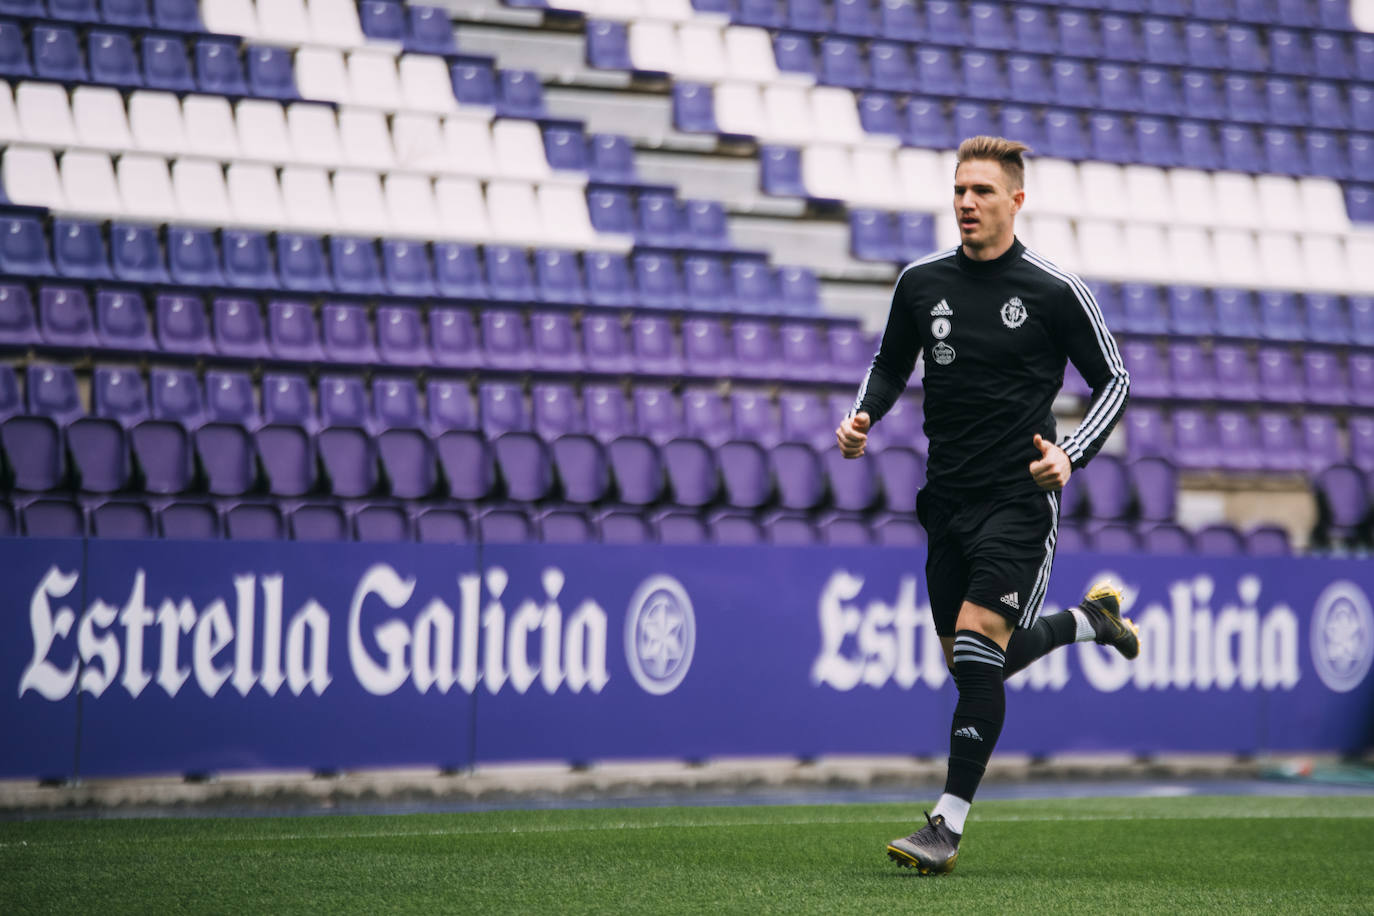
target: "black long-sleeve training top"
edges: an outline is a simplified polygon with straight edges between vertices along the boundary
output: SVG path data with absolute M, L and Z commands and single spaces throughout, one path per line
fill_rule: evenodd
M 876 424 L 904 391 L 919 354 L 924 357 L 924 430 L 929 442 L 927 485 L 951 495 L 981 499 L 1040 492 L 1027 467 L 1040 456 L 1032 440 L 1036 433 L 1060 446 L 1078 469 L 1096 454 L 1123 413 L 1129 396 L 1129 376 L 1093 295 L 1079 278 L 1058 268 L 1016 240 L 1008 251 L 992 261 L 974 261 L 956 247 L 908 264 L 897 280 L 883 340 L 857 396 L 854 411 L 866 411 Z M 1092 389 L 1091 404 L 1079 427 L 1059 441 L 1051 406 L 1062 386 L 1066 360 L 1071 360 Z

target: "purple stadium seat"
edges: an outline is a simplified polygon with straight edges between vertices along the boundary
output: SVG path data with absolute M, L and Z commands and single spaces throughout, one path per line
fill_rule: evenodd
M 1264 459 L 1259 449 L 1255 427 L 1248 414 L 1235 410 L 1220 410 L 1215 417 L 1215 432 L 1217 436 L 1216 456 L 1219 466 L 1229 470 L 1246 471 L 1257 471 L 1263 469 Z
M 196 89 L 189 56 L 184 42 L 177 38 L 160 35 L 145 35 L 141 44 L 141 53 L 143 64 L 143 84 L 152 89 L 173 92 L 190 92 Z
M 1303 336 L 1303 325 L 1295 295 L 1265 290 L 1258 295 L 1260 327 L 1262 336 L 1270 340 L 1293 341 L 1301 340 Z
M 534 281 L 529 259 L 524 249 L 505 245 L 487 245 L 484 260 L 488 293 L 493 298 L 506 301 L 529 302 L 535 298 Z
M 637 371 L 644 374 L 666 376 L 679 376 L 685 371 L 681 339 L 675 334 L 668 319 L 652 316 L 637 316 L 632 319 L 630 329 L 632 345 Z
M 205 476 L 208 492 L 218 495 L 241 495 L 250 492 L 257 484 L 257 455 L 252 433 L 261 423 L 253 398 L 253 383 L 247 374 L 210 371 L 206 373 L 205 386 L 206 422 L 194 431 L 195 447 Z
M 382 274 L 374 244 L 370 240 L 333 235 L 330 240 L 330 246 L 333 284 L 336 290 L 343 293 L 359 295 L 373 295 L 382 293 L 384 289 Z
M 807 381 L 817 381 L 828 379 L 830 375 L 827 341 L 818 325 L 787 322 L 779 327 L 778 373 L 779 377 Z
M 904 448 L 885 448 L 873 456 L 877 459 L 878 473 L 882 482 L 882 506 L 885 511 L 896 514 L 910 514 L 915 512 L 917 492 L 925 483 L 925 462 L 921 455 L 912 450 Z
M 84 349 L 96 345 L 89 300 L 84 290 L 76 287 L 45 287 L 40 290 L 39 323 L 43 340 L 50 347 L 66 349 Z
M 377 426 L 376 445 L 383 471 L 393 496 L 409 499 L 421 498 L 434 494 L 439 482 L 437 458 L 430 440 L 423 430 L 423 418 L 420 410 L 418 389 L 412 379 L 378 378 L 373 380 L 373 400 Z
M 1278 525 L 1258 525 L 1244 535 L 1244 551 L 1246 555 L 1257 557 L 1282 556 L 1291 555 L 1292 549 L 1286 530 Z
M 486 364 L 495 368 L 510 369 L 525 369 L 532 365 L 531 347 L 523 315 L 515 310 L 499 309 L 488 309 L 482 311 L 481 320 L 483 354 Z
M 1277 347 L 1260 347 L 1257 357 L 1257 367 L 1261 394 L 1265 401 L 1273 403 L 1300 403 L 1304 397 L 1302 382 L 1292 351 Z
M 628 138 L 622 135 L 603 133 L 593 133 L 588 136 L 589 177 L 596 181 L 612 183 L 633 184 L 637 179 L 633 148 Z
M 1172 462 L 1160 457 L 1143 457 L 1129 463 L 1128 471 L 1140 518 L 1148 522 L 1164 522 L 1173 520 L 1175 516 L 1178 488 L 1177 471 Z
M 711 446 L 716 446 L 732 438 L 733 432 L 730 414 L 724 398 L 710 387 L 693 387 L 685 391 L 682 397 L 683 421 L 683 432 L 687 437 L 700 440 Z
M 566 251 L 539 249 L 534 252 L 534 267 L 537 298 L 543 302 L 567 304 L 572 305 L 585 303 L 587 296 L 576 254 Z
M 583 511 L 570 508 L 555 508 L 538 514 L 536 520 L 540 535 L 540 540 L 544 543 L 592 543 L 597 540 L 596 533 L 591 521 Z
M 225 278 L 220 268 L 220 256 L 211 230 L 174 227 L 167 230 L 167 252 L 171 278 L 174 283 L 201 286 L 224 286 Z
M 1374 354 L 1360 351 L 1353 351 L 1348 354 L 1349 386 L 1352 402 L 1356 407 L 1369 408 L 1374 407 Z
M 281 285 L 284 289 L 296 291 L 319 291 L 331 289 L 322 240 L 316 236 L 279 232 L 277 236 L 277 266 Z
M 892 41 L 873 41 L 869 49 L 869 57 L 871 69 L 871 81 L 874 88 L 894 92 L 909 92 L 915 84 L 916 76 L 908 46 L 902 42 Z
M 710 537 L 705 521 L 697 512 L 683 509 L 666 509 L 652 514 L 649 520 L 655 538 L 659 543 L 670 544 L 705 544 L 710 542 Z
M 1240 534 L 1233 526 L 1226 524 L 1213 524 L 1205 526 L 1194 534 L 1194 545 L 1197 553 L 1204 556 L 1238 556 L 1245 553 L 1245 546 Z
M 588 252 L 585 257 L 587 297 L 592 304 L 604 306 L 625 306 L 634 304 L 636 298 L 633 288 L 628 264 L 625 255 L 601 252 Z
M 490 108 L 495 106 L 497 101 L 496 72 L 493 59 L 488 57 L 465 55 L 451 57 L 451 80 L 455 97 L 460 105 L 472 105 Z
M 804 198 L 808 197 L 808 193 L 802 181 L 801 154 L 799 149 L 765 144 L 760 144 L 759 150 L 760 168 L 760 189 L 769 196 Z
M 404 6 L 395 0 L 366 0 L 359 4 L 360 23 L 363 33 L 369 38 L 399 44 L 404 41 L 406 32 L 406 15 Z
M 733 300 L 738 311 L 748 313 L 771 313 L 778 310 L 780 293 L 779 286 L 767 262 L 756 258 L 734 258 L 730 265 L 731 284 L 733 288 Z
M 435 295 L 436 289 L 433 271 L 428 252 L 423 244 L 405 240 L 382 240 L 382 260 L 383 282 L 386 292 L 392 295 L 423 297 Z
M 586 58 L 589 65 L 595 68 L 629 71 L 636 69 L 629 55 L 628 30 L 625 23 L 602 20 L 588 19 L 586 23 Z
M 263 426 L 254 431 L 254 440 L 265 474 L 269 492 L 279 496 L 300 496 L 314 488 L 316 481 L 316 445 L 312 435 L 317 426 L 312 403 L 309 383 L 303 376 L 268 374 L 262 380 Z
M 1292 472 L 1302 470 L 1306 465 L 1306 453 L 1291 415 L 1266 410 L 1257 417 L 1259 443 L 1265 468 L 1271 470 Z
M 546 113 L 542 86 L 538 74 L 531 70 L 505 68 L 498 70 L 496 106 L 502 116 L 535 119 L 544 117 Z
M 818 68 L 812 36 L 786 32 L 779 32 L 773 37 L 774 58 L 777 69 L 785 73 L 801 75 L 814 78 L 817 74 Z
M 766 322 L 739 318 L 732 324 L 731 343 L 725 350 L 733 352 L 733 366 L 729 371 L 737 377 L 762 378 L 780 378 L 785 368 L 781 358 L 779 337 L 773 325 Z M 693 354 L 689 351 L 689 364 Z
M 1172 419 L 1173 437 L 1173 459 L 1181 467 L 1187 469 L 1210 469 L 1219 466 L 1221 456 L 1218 452 L 1216 426 L 1203 411 L 1194 409 L 1179 409 L 1174 411 Z
M 214 346 L 220 355 L 246 359 L 260 359 L 268 356 L 267 337 L 261 311 L 257 302 L 248 298 L 220 297 L 213 302 Z
M 244 502 L 231 505 L 224 512 L 224 527 L 227 537 L 233 540 L 283 540 L 289 536 L 286 522 L 279 507 L 269 503 Z
M 1344 344 L 1349 342 L 1351 333 L 1347 314 L 1342 300 L 1339 296 L 1324 294 L 1306 294 L 1304 298 L 1304 313 L 1306 318 L 1304 336 L 1306 340 L 1317 343 Z
M 227 230 L 223 232 L 222 256 L 224 280 L 231 286 L 256 289 L 276 289 L 279 285 L 272 262 L 272 253 L 265 233 L 248 230 Z
M 18 22 L 0 22 L 0 73 L 12 77 L 24 77 L 32 75 L 33 70 L 23 32 Z
M 1212 358 L 1215 375 L 1215 388 L 1216 396 L 1223 399 L 1241 401 L 1259 400 L 1261 390 L 1257 365 L 1242 345 L 1217 343 L 1213 348 Z
M 261 97 L 289 101 L 299 97 L 295 84 L 293 58 L 290 49 L 265 46 L 248 46 L 245 51 L 247 61 L 248 83 L 251 94 Z
M 95 416 L 74 418 L 67 428 L 67 448 L 82 489 L 88 492 L 113 492 L 124 488 L 132 478 L 132 464 L 126 430 L 148 418 L 149 411 L 147 398 L 142 379 L 135 370 L 96 368 L 92 382 L 92 397 Z
M 110 500 L 98 503 L 90 509 L 89 518 L 91 532 L 95 537 L 132 539 L 156 537 L 156 526 L 152 510 L 146 503 L 126 500 Z
M 483 300 L 488 298 L 488 291 L 482 272 L 482 266 L 475 246 L 458 243 L 436 243 L 434 247 L 434 264 L 436 285 L 440 295 L 447 298 Z
M 352 513 L 353 534 L 356 540 L 364 542 L 402 542 L 414 540 L 412 521 L 405 509 L 400 506 L 370 503 L 361 506 Z
M 219 511 L 212 505 L 200 502 L 172 500 L 163 505 L 157 514 L 157 523 L 162 537 L 170 539 L 219 539 L 222 535 L 222 521 Z
M 530 340 L 533 363 L 543 371 L 554 372 L 581 372 L 584 368 L 584 360 L 571 317 L 567 312 L 537 312 L 530 315 L 531 336 Z
M 153 369 L 150 380 L 151 418 L 131 427 L 130 440 L 134 457 L 144 479 L 144 488 L 150 493 L 171 494 L 184 492 L 192 486 L 196 478 L 195 451 L 192 439 L 193 432 L 204 420 L 200 384 L 190 371 Z
M 683 320 L 681 333 L 686 370 L 689 374 L 701 377 L 730 376 L 737 367 L 730 341 L 721 322 L 715 319 L 701 318 Z
M 1141 551 L 1141 543 L 1139 537 L 1130 525 L 1122 523 L 1108 523 L 1098 527 L 1090 533 L 1090 538 L 1093 550 L 1100 553 L 1117 554 L 1133 554 Z
M 76 29 L 52 25 L 35 25 L 31 33 L 30 40 L 32 49 L 33 71 L 37 77 L 57 82 L 88 82 L 88 72 L 82 57 Z
M 1351 402 L 1351 389 L 1348 383 L 1345 369 L 1336 353 L 1326 350 L 1310 348 L 1302 352 L 1303 376 L 1306 402 L 1313 405 L 1334 406 L 1345 406 Z
M 237 44 L 231 40 L 215 38 L 200 38 L 195 40 L 195 67 L 200 91 L 210 94 L 230 96 L 246 96 L 249 91 Z M 191 9 L 194 15 L 194 3 Z
M 1142 398 L 1156 398 L 1167 397 L 1171 393 L 1168 376 L 1154 341 L 1128 340 L 1121 347 L 1122 356 L 1131 377 L 1132 395 Z
M 1210 297 L 1202 288 L 1190 286 L 1171 286 L 1167 288 L 1169 321 L 1169 332 L 1177 335 L 1206 336 L 1215 333 L 1215 325 L 1211 310 Z
M 465 384 L 431 379 L 427 390 L 428 420 L 450 497 L 465 500 L 481 499 L 491 492 L 496 481 L 494 458 L 479 427 L 478 414 Z M 420 532 L 423 541 L 425 528 L 421 523 Z
M 455 51 L 455 42 L 452 28 L 447 10 L 441 7 L 415 4 L 407 6 L 405 46 L 409 50 L 429 54 L 446 54 Z
M 40 338 L 30 294 L 26 286 L 15 284 L 0 285 L 0 345 L 11 347 L 25 347 L 38 342 Z
M 733 305 L 731 285 L 723 258 L 710 255 L 692 255 L 683 260 L 684 291 L 687 305 L 693 309 L 707 311 L 730 311 Z
M 327 303 L 323 306 L 321 325 L 323 350 L 326 359 L 332 362 L 355 365 L 368 365 L 378 362 L 378 355 L 373 340 L 371 324 L 364 306 L 346 303 Z
M 582 331 L 586 367 L 590 372 L 614 375 L 626 374 L 633 370 L 634 364 L 626 331 L 618 316 L 612 316 L 601 313 L 588 313 L 582 320 Z
M 56 219 L 53 224 L 52 233 L 53 258 L 57 273 L 65 277 L 75 279 L 108 280 L 113 278 L 106 245 L 101 227 L 97 223 L 63 219 Z
M 1330 413 L 1305 413 L 1301 419 L 1303 443 L 1306 461 L 1306 469 L 1311 473 L 1317 473 L 1329 466 L 1348 461 L 1348 454 L 1342 442 L 1340 430 L 1336 418 Z
M 448 368 L 473 368 L 482 365 L 484 361 L 479 340 L 479 336 L 472 312 L 466 309 L 442 308 L 431 308 L 429 312 L 429 332 L 431 346 L 435 362 L 439 365 Z
M 1141 548 L 1147 553 L 1159 555 L 1190 555 L 1194 550 L 1192 537 L 1182 526 L 1169 522 L 1148 525 L 1140 531 Z
M 424 333 L 424 323 L 418 307 L 394 305 L 378 307 L 376 315 L 377 352 L 382 362 L 393 365 L 424 366 L 432 364 Z
M 31 276 L 52 276 L 55 272 L 47 250 L 47 243 L 41 222 L 35 218 L 16 216 L 0 219 L 0 267 L 8 274 Z
M 1198 343 L 1177 341 L 1169 344 L 1169 357 L 1171 388 L 1175 397 L 1192 400 L 1204 401 L 1213 398 L 1217 388 L 1211 360 L 1203 354 L 1201 347 Z
M 157 340 L 159 349 L 166 353 L 193 356 L 205 355 L 214 351 L 203 299 L 187 295 L 163 294 L 156 297 Z
M 163 249 L 155 227 L 113 223 L 110 230 L 113 271 L 117 279 L 134 283 L 165 284 L 170 282 L 170 277 L 164 262 Z
M 1125 464 L 1114 456 L 1100 454 L 1074 477 L 1082 476 L 1091 518 L 1101 520 L 1120 520 L 1126 516 L 1132 498 L 1131 487 Z
M 1348 545 L 1360 538 L 1369 519 L 1371 504 L 1364 475 L 1354 465 L 1338 464 L 1323 469 L 1317 474 L 1314 482 L 1318 501 L 1318 537 L 1321 542 L 1332 545 Z
M 633 425 L 629 403 L 620 387 L 613 385 L 592 384 L 584 386 L 583 393 L 585 423 L 588 432 L 604 444 L 620 436 L 633 434 Z
M 460 510 L 452 508 L 429 508 L 417 513 L 414 519 L 416 539 L 424 543 L 470 543 L 473 539 L 472 526 L 467 515 Z
M 323 356 L 318 329 L 313 311 L 309 304 L 299 301 L 272 300 L 268 305 L 268 337 L 272 353 L 276 358 L 295 362 L 312 363 L 322 360 Z
M 379 481 L 377 445 L 368 430 L 370 417 L 366 392 L 361 379 L 341 376 L 322 376 L 319 381 L 319 408 L 321 428 L 316 438 L 321 462 L 332 495 L 353 498 L 368 495 L 377 489 Z
M 1011 54 L 1006 57 L 1005 64 L 1009 86 L 1008 98 L 1025 106 L 1049 104 L 1055 100 L 1055 88 L 1049 73 L 1051 59 L 1021 54 Z M 1002 110 L 1004 123 L 1013 122 L 1021 125 L 1021 134 L 1033 134 L 1039 139 L 1043 139 L 1043 131 L 1032 109 L 1028 107 L 1003 105 Z M 1014 108 L 1020 115 L 1010 118 L 1009 111 Z
M 61 537 L 74 538 L 87 536 L 87 517 L 81 506 L 66 499 L 54 498 L 37 498 L 20 505 L 21 530 L 23 534 L 30 537 Z

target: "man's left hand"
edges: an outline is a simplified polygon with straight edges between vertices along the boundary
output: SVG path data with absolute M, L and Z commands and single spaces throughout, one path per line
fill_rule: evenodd
M 1043 489 L 1050 491 L 1062 489 L 1068 481 L 1072 472 L 1072 465 L 1065 452 L 1055 444 L 1047 441 L 1037 433 L 1034 438 L 1034 443 L 1042 456 L 1030 464 L 1029 469 L 1037 485 Z

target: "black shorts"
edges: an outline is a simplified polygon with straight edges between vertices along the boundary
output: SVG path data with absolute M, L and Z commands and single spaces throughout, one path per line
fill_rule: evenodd
M 1056 543 L 1060 493 L 1056 491 L 987 501 L 966 501 L 923 488 L 917 496 L 917 514 L 928 535 L 927 584 L 936 631 L 941 636 L 954 636 L 959 610 L 965 600 L 1004 615 L 1015 627 L 1030 627 L 1038 617 L 1048 583 Z

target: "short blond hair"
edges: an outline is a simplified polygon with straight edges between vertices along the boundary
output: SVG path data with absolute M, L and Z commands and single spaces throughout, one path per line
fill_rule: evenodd
M 1026 144 L 1000 137 L 981 135 L 965 139 L 958 148 L 956 170 L 959 163 L 976 160 L 993 161 L 1000 163 L 1007 178 L 1011 192 L 1024 188 L 1025 167 L 1022 155 L 1031 150 Z

